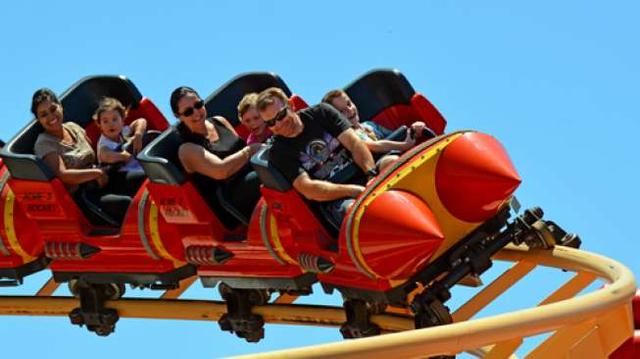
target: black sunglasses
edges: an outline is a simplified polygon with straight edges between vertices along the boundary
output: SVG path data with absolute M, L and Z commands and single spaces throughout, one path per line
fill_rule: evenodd
M 202 100 L 198 100 L 200 101 L 195 102 L 193 106 L 194 107 L 190 107 L 184 110 L 181 114 L 179 113 L 180 116 L 188 117 L 192 115 L 196 109 L 197 110 L 198 110 L 204 107 L 204 101 Z
M 267 126 L 271 127 L 275 126 L 276 122 L 279 122 L 283 120 L 286 116 L 288 112 L 289 108 L 288 106 L 284 106 L 283 108 L 279 110 L 277 114 L 271 119 L 267 120 L 264 121 Z

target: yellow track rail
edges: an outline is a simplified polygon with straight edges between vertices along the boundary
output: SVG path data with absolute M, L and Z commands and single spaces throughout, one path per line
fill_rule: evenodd
M 511 246 L 498 253 L 493 259 L 515 262 L 513 266 L 453 313 L 455 324 L 412 331 L 413 319 L 407 316 L 388 314 L 374 316 L 371 320 L 387 332 L 400 332 L 381 336 L 254 355 L 252 357 L 270 358 L 295 357 L 358 358 L 367 355 L 405 357 L 423 357 L 441 354 L 453 354 L 466 351 L 489 358 L 509 358 L 527 337 L 545 333 L 553 334 L 527 354 L 526 358 L 546 358 L 562 356 L 567 358 L 606 357 L 633 334 L 631 299 L 635 293 L 636 285 L 632 273 L 620 263 L 599 255 L 560 246 L 551 251 L 537 250 L 533 251 Z M 575 276 L 551 294 L 536 307 L 480 319 L 469 319 L 538 266 L 556 267 L 575 272 Z M 167 299 L 122 299 L 107 303 L 108 307 L 117 309 L 121 317 L 178 319 L 217 321 L 226 309 L 224 303 L 214 301 Z M 326 326 L 339 326 L 346 320 L 342 308 L 314 305 L 271 304 L 254 308 L 254 312 L 263 316 L 266 322 L 273 323 Z M 13 315 L 65 316 L 78 305 L 77 300 L 69 297 L 52 297 L 42 296 L 52 292 L 49 281 L 36 297 L 12 296 L 0 297 L 0 314 Z M 596 279 L 604 280 L 610 284 L 587 294 L 574 297 Z M 164 298 L 176 298 L 186 287 L 164 295 Z M 275 303 L 291 303 L 293 298 L 283 298 Z

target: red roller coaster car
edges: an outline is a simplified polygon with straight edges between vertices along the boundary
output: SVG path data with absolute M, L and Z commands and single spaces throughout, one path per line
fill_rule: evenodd
M 326 292 L 337 290 L 344 296 L 347 319 L 341 330 L 346 338 L 379 334 L 379 330 L 368 318 L 389 305 L 412 309 L 417 328 L 447 323 L 452 320 L 444 303 L 449 297 L 449 289 L 469 275 L 479 275 L 491 266 L 490 256 L 510 242 L 546 248 L 556 244 L 577 245 L 580 239 L 566 233 L 554 223 L 542 219 L 542 210 L 534 208 L 509 221 L 510 212 L 518 207 L 512 195 L 521 181 L 503 147 L 493 137 L 470 130 L 444 134 L 446 121 L 424 96 L 417 94 L 403 75 L 396 70 L 376 70 L 362 76 L 344 89 L 360 109 L 361 118 L 375 121 L 402 134 L 404 126 L 420 119 L 438 135 L 406 152 L 396 164 L 372 180 L 339 225 L 328 221 L 321 206 L 300 196 L 269 162 L 269 147 L 255 155 L 251 161 L 263 184 L 262 196 L 249 217 L 239 212 L 225 185 L 205 187 L 197 185 L 182 167 L 177 157 L 180 137 L 150 101 L 142 97 L 130 81 L 120 77 L 89 77 L 77 83 L 61 97 L 67 118 L 86 126 L 94 140 L 97 132 L 89 118 L 101 96 L 115 97 L 131 108 L 128 120 L 145 116 L 153 129 L 166 130 L 138 155 L 149 178 L 137 192 L 122 223 L 115 223 L 98 208 L 90 213 L 82 212 L 57 178 L 33 154 L 33 143 L 41 130 L 34 120 L 0 151 L 5 165 L 0 169 L 2 211 L 0 233 L 0 276 L 15 285 L 26 275 L 49 265 L 57 282 L 71 282 L 72 291 L 80 297 L 80 306 L 70 314 L 73 324 L 83 324 L 101 336 L 111 333 L 119 316 L 114 309 L 105 307 L 105 300 L 120 297 L 125 283 L 150 288 L 173 288 L 182 279 L 197 273 L 206 287 L 218 286 L 229 312 L 219 321 L 221 329 L 234 332 L 248 341 L 258 341 L 264 336 L 263 319 L 251 312 L 252 306 L 266 303 L 272 293 L 309 294 L 314 283 L 320 283 Z M 306 103 L 292 92 L 276 74 L 252 73 L 235 77 L 205 100 L 208 113 L 223 115 L 245 136 L 246 132 L 237 122 L 235 107 L 244 94 L 275 86 L 285 90 L 294 109 L 306 108 Z M 345 181 L 360 171 L 353 166 L 340 174 Z
M 577 237 L 568 235 L 552 222 L 544 221 L 540 209 L 528 210 L 509 224 L 512 194 L 521 181 L 504 149 L 494 138 L 477 132 L 466 131 L 443 135 L 446 121 L 424 96 L 416 93 L 402 74 L 393 70 L 377 70 L 364 75 L 345 89 L 360 109 L 361 116 L 395 129 L 418 120 L 426 122 L 438 136 L 405 153 L 397 163 L 370 183 L 339 226 L 329 222 L 318 204 L 301 197 L 270 163 L 268 148 L 255 155 L 251 161 L 262 182 L 262 196 L 249 219 L 237 216 L 230 199 L 224 198 L 225 188 L 207 188 L 205 194 L 216 193 L 217 206 L 209 211 L 175 157 L 181 140 L 173 130 L 167 131 L 147 147 L 139 157 L 152 183 L 148 185 L 150 196 L 167 224 L 179 227 L 187 261 L 197 266 L 203 285 L 210 287 L 218 285 L 229 311 L 220 321 L 220 327 L 250 341 L 258 341 L 264 335 L 262 318 L 251 313 L 251 306 L 267 303 L 271 292 L 309 294 L 313 283 L 320 282 L 326 292 L 339 290 L 345 299 L 347 320 L 341 331 L 346 338 L 377 334 L 380 330 L 369 321 L 369 316 L 389 305 L 413 308 L 417 327 L 447 323 L 452 319 L 443 303 L 449 296 L 448 289 L 470 274 L 480 274 L 491 266 L 490 256 L 511 241 L 547 248 L 557 243 L 577 243 Z M 208 99 L 221 105 L 217 108 L 208 108 L 210 114 L 229 112 L 228 118 L 235 118 L 232 109 L 244 93 L 265 88 L 251 74 L 237 77 Z M 354 167 L 344 173 L 360 171 Z M 220 218 L 230 218 L 228 224 Z
M 48 263 L 56 282 L 70 282 L 72 291 L 81 298 L 81 306 L 72 313 L 72 322 L 87 324 L 88 328 L 103 334 L 108 333 L 117 319 L 117 313 L 102 306 L 105 300 L 122 296 L 125 282 L 138 286 L 166 288 L 177 286 L 179 280 L 195 274 L 194 267 L 165 255 L 172 245 L 154 246 L 154 238 L 157 234 L 151 225 L 151 206 L 140 189 L 132 201 L 121 224 L 93 205 L 88 212 L 83 212 L 62 184 L 42 161 L 33 154 L 34 143 L 42 128 L 34 119 L 5 145 L 1 154 L 4 162 L 2 199 L 4 204 L 4 230 L 3 241 L 13 252 L 7 257 L 20 266 L 3 265 L 3 276 L 18 282 L 24 273 L 32 272 Z M 168 122 L 151 101 L 142 96 L 130 80 L 119 76 L 92 76 L 80 80 L 60 97 L 65 111 L 65 121 L 72 120 L 85 128 L 94 145 L 100 132 L 91 117 L 100 99 L 106 96 L 117 98 L 129 109 L 126 124 L 140 117 L 146 118 L 149 129 L 163 131 L 168 127 Z M 7 275 L 8 269 L 17 273 Z

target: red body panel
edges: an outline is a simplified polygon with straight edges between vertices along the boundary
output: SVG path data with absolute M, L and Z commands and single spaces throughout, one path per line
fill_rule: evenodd
M 0 194 L 0 235 L 0 269 L 11 268 L 15 268 L 32 261 L 29 257 L 36 258 L 42 254 L 43 250 L 43 245 L 41 237 L 34 226 L 28 224 L 29 220 L 21 208 L 15 205 L 15 200 L 13 200 L 13 206 L 8 206 L 7 203 L 14 194 L 8 181 Z M 8 174 L 7 169 L 0 159 L 0 178 L 5 178 Z M 10 236 L 14 236 L 19 246 L 23 253 L 17 252 L 10 240 Z M 6 220 L 11 220 L 13 223 L 7 223 Z
M 634 328 L 640 330 L 640 290 L 637 290 L 636 294 L 633 299 L 632 302 L 632 307 L 634 318 Z

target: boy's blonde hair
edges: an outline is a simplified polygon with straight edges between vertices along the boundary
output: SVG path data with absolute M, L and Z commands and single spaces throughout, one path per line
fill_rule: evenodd
M 239 103 L 237 107 L 238 117 L 238 118 L 242 123 L 242 117 L 247 111 L 253 107 L 257 106 L 258 93 L 249 93 L 244 96 Z

